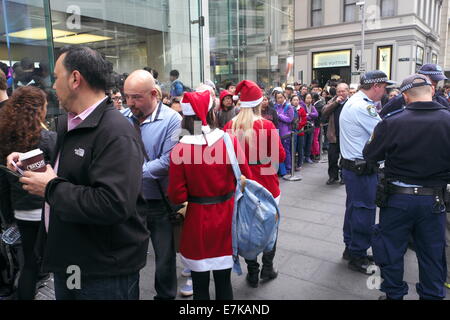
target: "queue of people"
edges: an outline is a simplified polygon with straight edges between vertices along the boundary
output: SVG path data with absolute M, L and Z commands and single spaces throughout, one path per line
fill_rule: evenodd
M 328 185 L 345 184 L 347 197 L 343 233 L 345 248 L 342 256 L 351 270 L 369 274 L 374 263 L 382 269 L 384 299 L 402 299 L 408 288 L 403 281 L 403 258 L 410 235 L 414 239 L 419 259 L 420 284 L 416 287 L 422 299 L 443 299 L 446 279 L 445 242 L 445 187 L 450 181 L 448 159 L 449 142 L 445 134 L 450 128 L 447 93 L 436 90 L 438 82 L 446 79 L 435 65 L 424 65 L 418 73 L 404 80 L 400 87 L 387 91 L 387 87 L 395 84 L 381 71 L 371 71 L 362 76 L 358 90 L 344 82 L 332 82 L 324 89 L 315 81 L 309 86 L 296 82 L 292 86 L 278 87 L 266 92 L 253 81 L 229 82 L 220 92 L 212 81 L 206 81 L 194 90 L 184 85 L 177 70 L 171 70 L 170 94 L 157 80 L 158 72 L 149 67 L 131 72 L 112 88 L 109 84 L 110 64 L 95 50 L 82 46 L 70 46 L 62 49 L 56 63 L 54 88 L 64 114 L 57 119 L 55 132 L 48 130 L 45 123 L 48 93 L 29 82 L 8 95 L 5 74 L 0 70 L 0 160 L 9 169 L 0 171 L 0 189 L 2 220 L 16 223 L 21 234 L 24 259 L 18 284 L 17 299 L 29 300 L 35 298 L 37 281 L 53 273 L 56 299 L 139 299 L 140 271 L 146 264 L 149 241 L 155 252 L 155 299 L 174 300 L 178 291 L 197 300 L 210 300 L 210 274 L 214 277 L 215 299 L 233 300 L 231 273 L 234 263 L 231 227 L 235 203 L 234 192 L 237 182 L 227 155 L 224 137 L 229 133 L 243 177 L 256 181 L 268 190 L 278 204 L 282 196 L 278 177 L 318 162 L 324 153 L 328 154 Z M 276 244 L 271 251 L 262 252 L 261 262 L 246 259 L 247 269 L 246 281 L 250 287 L 257 288 L 260 280 L 269 281 L 277 279 Z M 171 214 L 183 207 L 184 223 L 178 250 L 187 281 L 179 290 L 177 280 L 175 232 Z M 419 152 L 421 146 L 430 145 L 429 139 L 409 138 L 407 127 L 412 121 L 416 124 L 418 136 L 431 127 L 443 147 L 433 148 L 426 154 Z M 20 177 L 16 167 L 24 169 L 24 155 L 35 148 L 41 151 L 46 165 L 41 172 L 26 169 Z M 385 160 L 385 202 L 379 203 L 379 163 Z M 67 283 L 74 266 L 81 270 L 80 286 L 69 289 Z M 375 225 L 376 205 L 381 206 L 380 223 Z M 423 163 L 434 163 L 425 171 Z M 367 252 L 372 247 L 373 257 Z

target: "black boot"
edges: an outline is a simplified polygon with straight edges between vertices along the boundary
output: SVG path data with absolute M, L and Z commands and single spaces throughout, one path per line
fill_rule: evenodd
M 263 266 L 262 268 L 260 278 L 261 276 L 261 280 L 270 280 L 274 279 L 278 276 L 278 272 L 273 268 L 273 262 L 276 250 L 276 244 L 275 244 L 272 250 L 268 252 L 263 253 L 262 262 L 263 262 Z
M 247 263 L 247 267 L 248 273 L 246 277 L 246 280 L 250 287 L 257 288 L 259 284 L 259 265 L 257 261 L 255 260 L 247 260 L 246 258 L 245 262 Z

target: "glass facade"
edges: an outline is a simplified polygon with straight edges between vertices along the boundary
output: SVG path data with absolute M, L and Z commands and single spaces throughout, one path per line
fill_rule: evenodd
M 250 79 L 267 88 L 277 86 L 287 82 L 293 82 L 293 68 L 294 10 L 293 0 L 209 0 L 209 7 L 210 72 L 212 80 L 222 88 L 227 81 L 237 82 L 243 79 Z
M 194 87 L 206 79 L 210 79 L 220 86 L 225 80 L 236 82 L 243 79 L 251 79 L 267 87 L 293 81 L 293 65 L 294 15 L 293 0 L 100 0 L 0 0 L 0 61 L 10 66 L 11 90 L 22 85 L 37 85 L 51 92 L 53 66 L 59 51 L 63 46 L 70 44 L 83 44 L 98 50 L 112 63 L 118 81 L 132 71 L 147 66 L 157 70 L 163 91 L 168 91 L 170 86 L 169 72 L 176 68 L 180 73 L 180 79 L 186 86 Z M 49 116 L 58 114 L 57 98 L 49 103 Z

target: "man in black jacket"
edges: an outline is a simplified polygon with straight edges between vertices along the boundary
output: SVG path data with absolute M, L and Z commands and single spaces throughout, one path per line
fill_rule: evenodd
M 57 156 L 44 173 L 26 172 L 21 179 L 25 190 L 44 197 L 46 202 L 41 230 L 46 237 L 43 265 L 44 271 L 54 272 L 56 299 L 139 299 L 139 271 L 145 266 L 149 235 L 147 227 L 143 199 L 140 194 L 142 179 L 143 156 L 137 133 L 105 95 L 106 81 L 110 71 L 107 63 L 99 53 L 87 47 L 72 46 L 63 49 L 55 65 L 55 89 L 62 108 L 69 112 L 58 120 Z M 9 156 L 8 160 L 19 160 L 16 153 Z

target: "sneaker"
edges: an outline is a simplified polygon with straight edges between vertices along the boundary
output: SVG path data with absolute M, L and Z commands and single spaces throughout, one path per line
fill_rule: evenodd
M 188 297 L 193 295 L 193 291 L 192 278 L 188 278 L 185 285 L 183 285 L 180 289 L 180 294 L 184 297 Z
M 305 158 L 305 161 L 303 161 L 309 164 L 313 164 L 314 162 L 310 159 L 312 158 Z
M 326 183 L 326 185 L 331 185 L 335 184 L 338 180 L 335 178 L 330 178 Z
M 191 277 L 191 270 L 187 268 L 185 268 L 181 271 L 181 275 L 184 277 Z

